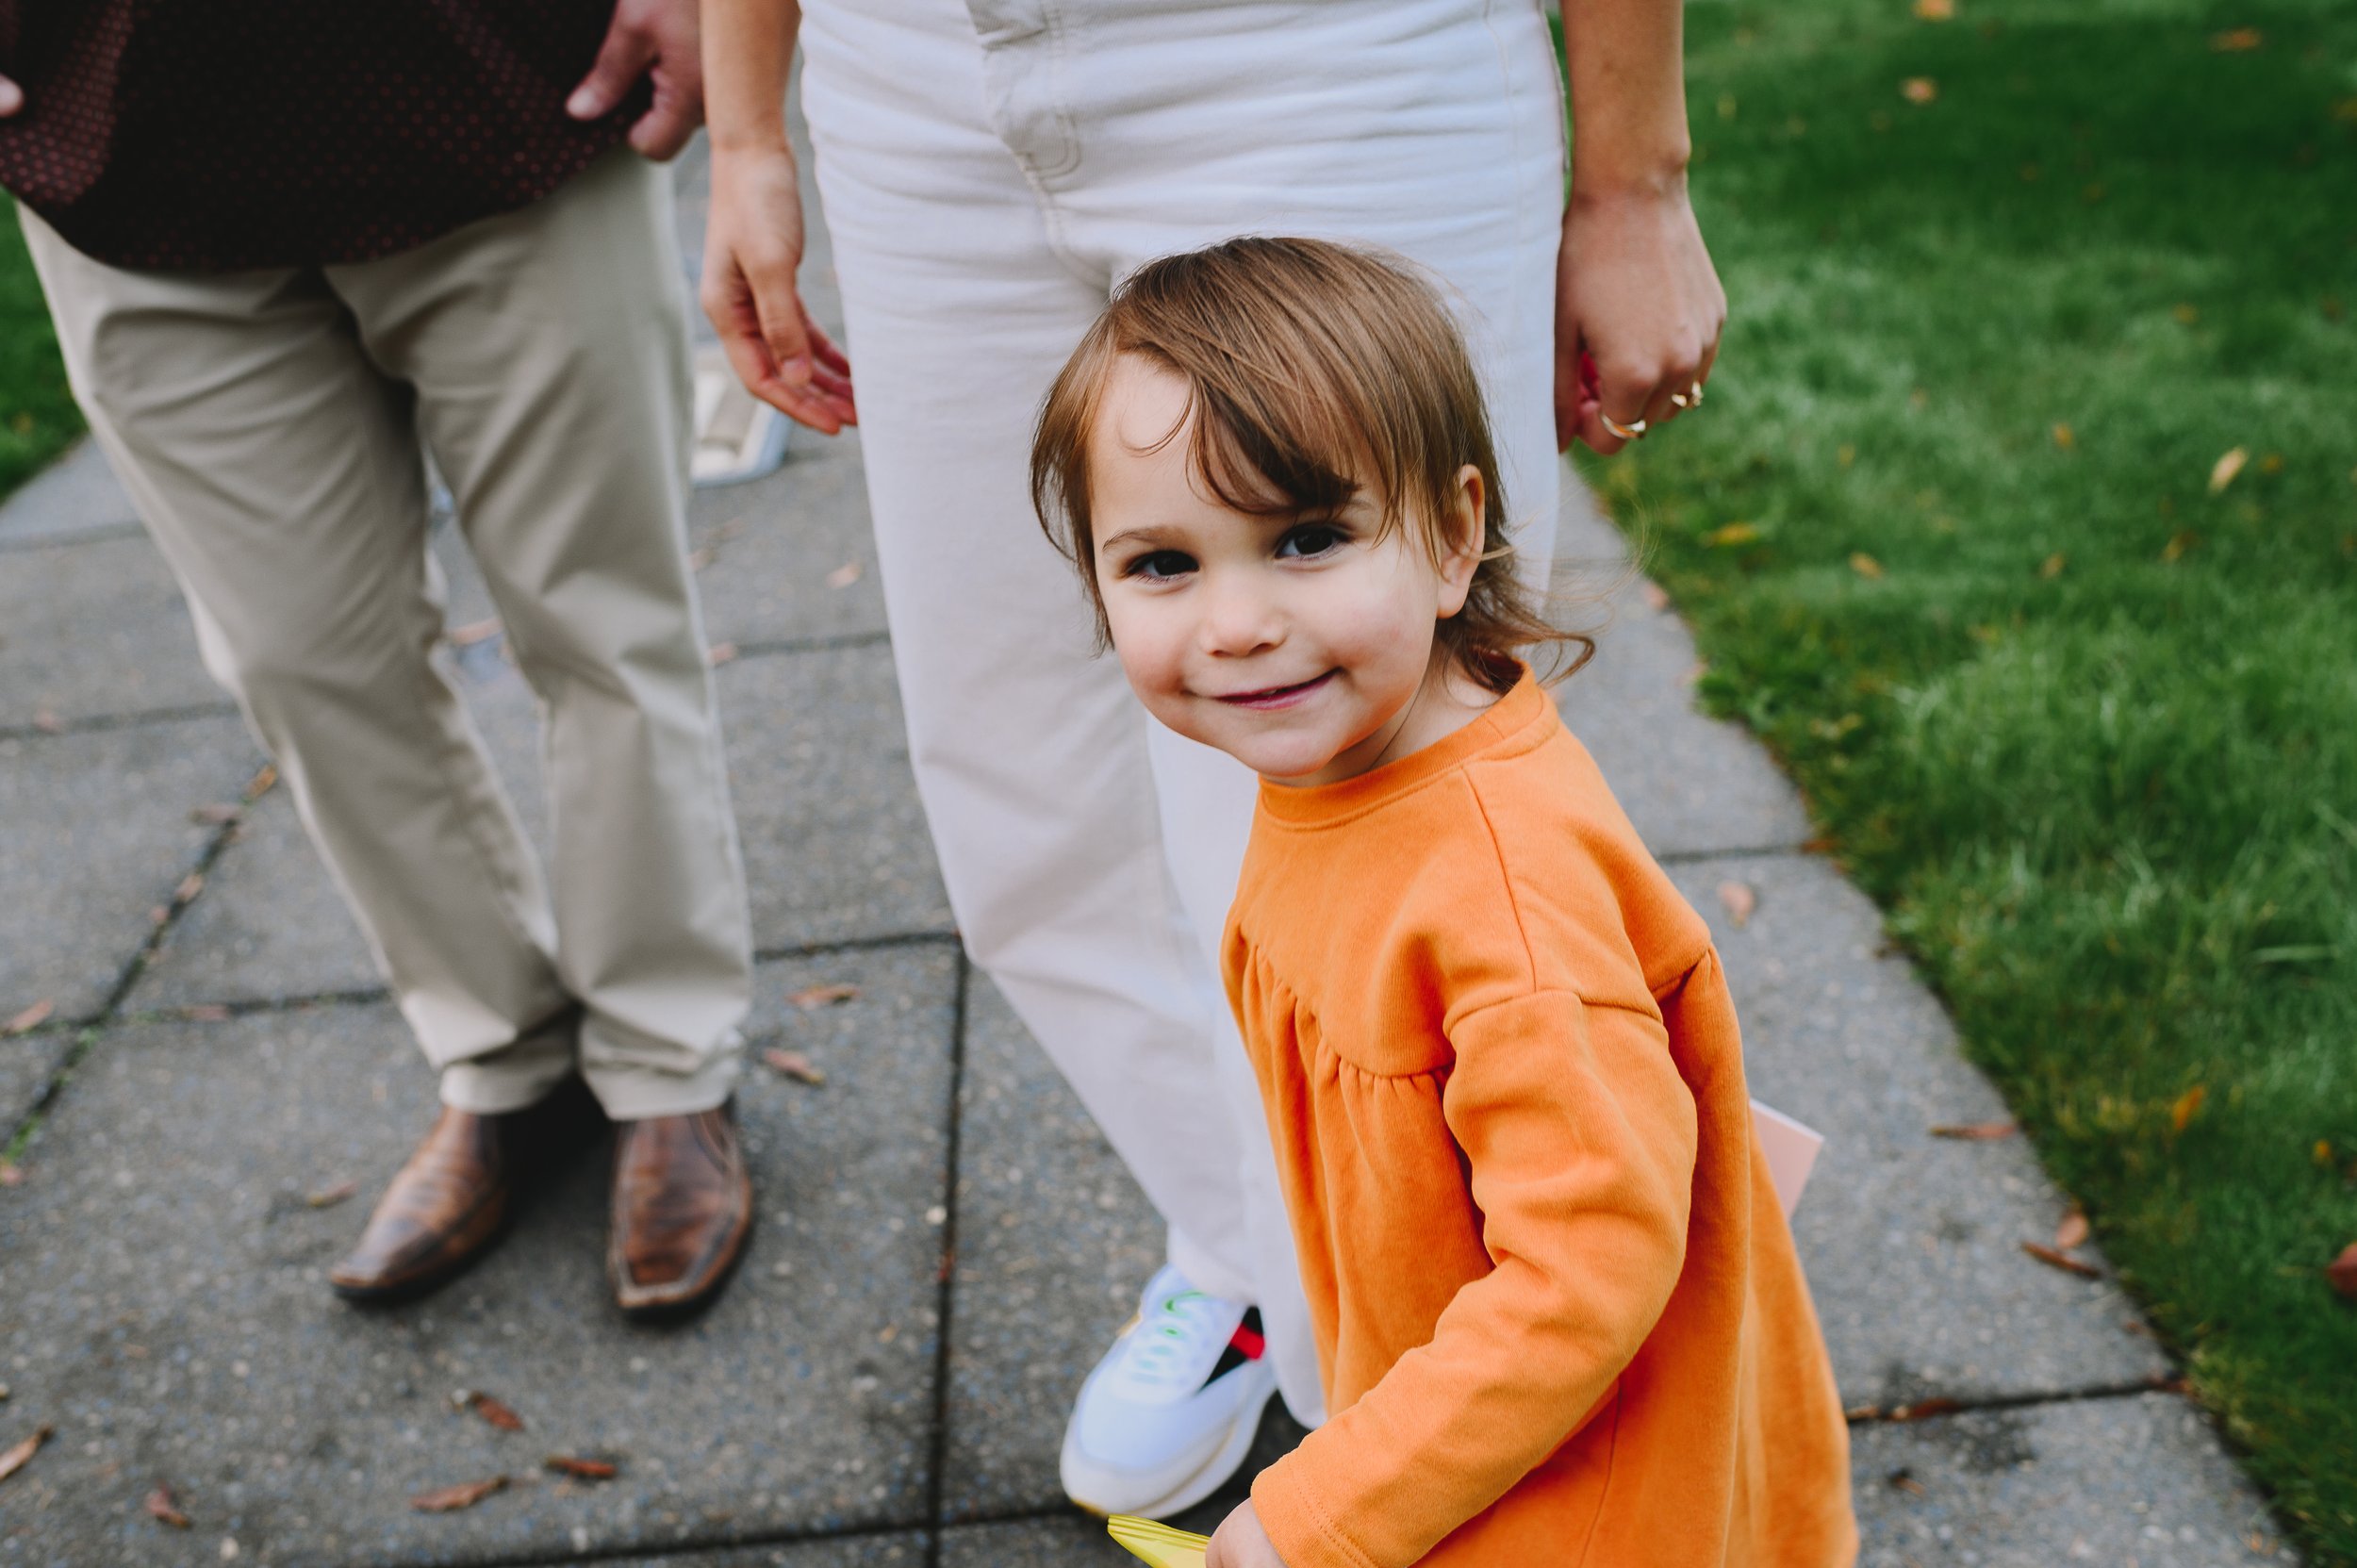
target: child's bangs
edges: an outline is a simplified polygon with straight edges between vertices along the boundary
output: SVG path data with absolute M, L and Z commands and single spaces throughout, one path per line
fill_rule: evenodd
M 1289 354 L 1281 366 L 1247 367 L 1231 359 L 1177 367 L 1191 384 L 1191 459 L 1208 494 L 1222 504 L 1245 515 L 1271 517 L 1336 513 L 1364 488 L 1380 503 L 1386 533 L 1399 520 L 1404 483 L 1393 444 L 1383 439 L 1378 412 L 1354 392 L 1340 368 Z

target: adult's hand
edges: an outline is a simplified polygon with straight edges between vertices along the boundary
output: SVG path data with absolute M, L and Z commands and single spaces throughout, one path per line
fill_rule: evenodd
M 830 436 L 857 421 L 849 363 L 811 319 L 799 296 L 797 276 L 805 243 L 798 173 L 792 153 L 783 145 L 726 147 L 715 144 L 701 300 L 734 371 L 751 393 L 799 422 Z
M 1617 452 L 1628 438 L 1613 434 L 1607 420 L 1628 431 L 1642 421 L 1648 432 L 1692 406 L 1695 393 L 1710 374 L 1726 315 L 1726 298 L 1698 228 L 1682 179 L 1654 187 L 1592 197 L 1575 188 L 1565 217 L 1558 273 L 1556 411 L 1558 447 L 1579 438 L 1603 454 Z
M 703 118 L 703 85 L 697 0 L 618 0 L 593 68 L 567 100 L 567 111 L 578 120 L 597 120 L 618 106 L 643 75 L 652 76 L 652 104 L 630 129 L 629 142 L 640 154 L 658 162 L 673 157 L 686 143 Z
M 1206 1568 L 1286 1568 L 1284 1561 L 1258 1518 L 1256 1507 L 1249 1499 L 1230 1511 L 1213 1534 L 1206 1553 Z
M 11 79 L 0 75 L 0 118 L 13 116 L 24 107 L 25 97 L 21 87 Z

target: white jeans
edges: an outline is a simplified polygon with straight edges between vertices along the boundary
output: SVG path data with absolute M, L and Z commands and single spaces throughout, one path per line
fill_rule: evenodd
M 1242 860 L 1255 783 L 1238 764 L 1151 724 L 1111 658 L 1093 656 L 1090 618 L 1074 572 L 1048 546 L 1028 503 L 1025 463 L 1045 388 L 1120 278 L 1148 259 L 1250 231 L 1373 241 L 1423 263 L 1451 288 L 1487 384 L 1524 556 L 1544 569 L 1561 480 L 1552 426 L 1553 301 L 1565 160 L 1558 74 L 1535 0 L 804 0 L 804 90 L 855 368 L 873 518 L 915 774 L 964 942 L 1056 1062 L 1170 1227 L 1170 1259 L 1202 1288 L 1260 1303 L 1287 1403 L 1307 1421 L 1322 1415 L 1317 1366 L 1259 1097 L 1217 980 L 1215 948 Z

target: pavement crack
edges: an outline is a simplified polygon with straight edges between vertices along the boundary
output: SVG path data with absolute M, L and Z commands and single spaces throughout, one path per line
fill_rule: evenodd
M 123 713 L 94 715 L 51 722 L 0 726 L 0 740 L 46 740 L 85 734 L 105 733 L 203 719 L 237 718 L 239 710 L 233 702 L 218 701 L 178 705 Z
M 888 631 L 872 631 L 798 638 L 745 640 L 733 644 L 737 661 L 751 658 L 844 650 L 888 645 L 890 638 Z
M 1892 1406 L 1869 1405 L 1851 1407 L 1845 1413 L 1849 1426 L 1906 1425 L 1978 1411 L 2004 1411 L 2165 1394 L 2185 1396 L 2187 1393 L 2183 1378 L 2170 1374 L 2057 1390 L 2042 1390 L 2003 1395 L 1932 1396 Z
M 1821 852 L 1823 846 L 1814 839 L 1765 846 L 1713 848 L 1662 851 L 1654 856 L 1657 863 L 1665 867 L 1689 865 L 1712 861 L 1811 856 Z
M 927 1487 L 928 1531 L 924 1545 L 924 1568 L 940 1568 L 949 1441 L 953 1318 L 958 1234 L 958 1193 L 961 1175 L 963 1095 L 972 966 L 962 949 L 957 952 L 953 999 L 950 1071 L 946 1115 L 946 1141 L 939 1260 L 937 1274 L 936 1334 Z

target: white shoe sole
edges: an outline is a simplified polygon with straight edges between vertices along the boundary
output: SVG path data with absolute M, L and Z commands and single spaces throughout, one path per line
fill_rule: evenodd
M 1109 1479 L 1129 1479 L 1134 1473 L 1110 1470 L 1090 1461 L 1079 1448 L 1077 1419 L 1068 1422 L 1060 1458 L 1061 1479 L 1069 1497 L 1079 1508 L 1102 1517 L 1118 1513 L 1161 1520 L 1179 1512 L 1205 1499 L 1226 1483 L 1244 1461 L 1256 1438 L 1267 1404 L 1277 1391 L 1273 1372 L 1261 1362 L 1256 1367 L 1263 1384 L 1260 1393 L 1245 1401 L 1217 1450 L 1198 1467 L 1183 1476 L 1162 1495 L 1144 1501 L 1107 1503 L 1094 1499 L 1119 1495 L 1115 1486 L 1105 1484 Z

